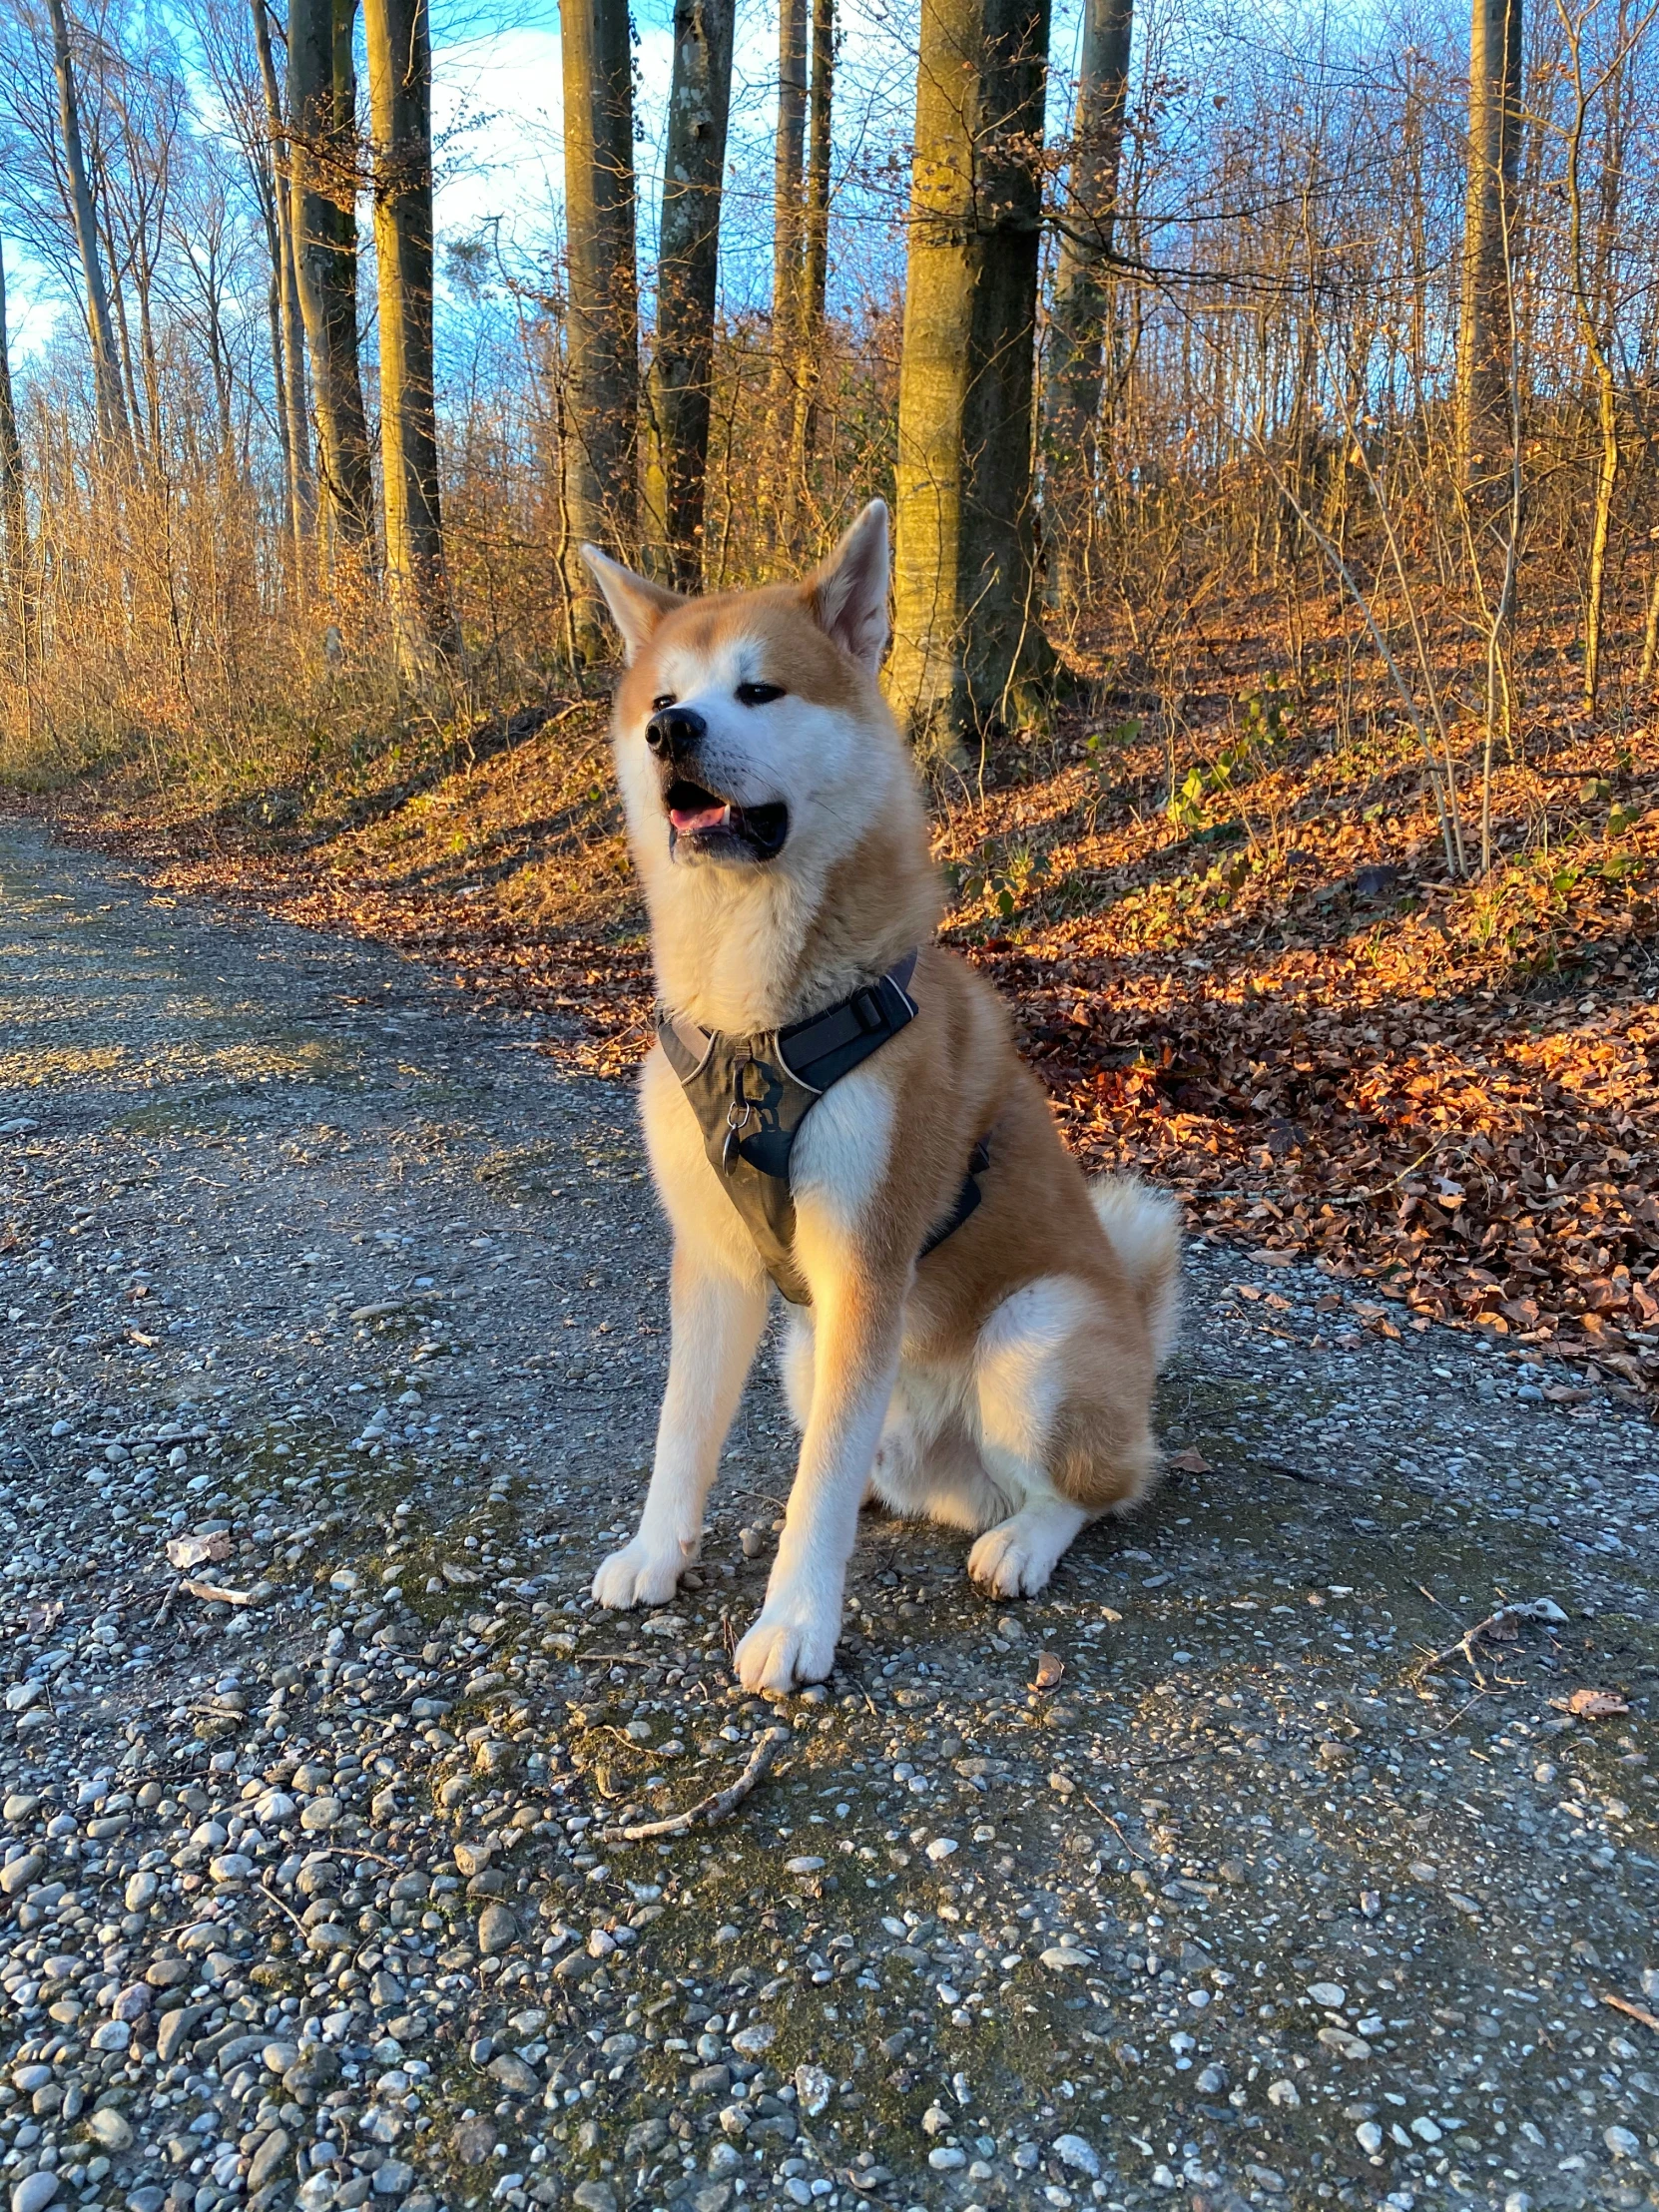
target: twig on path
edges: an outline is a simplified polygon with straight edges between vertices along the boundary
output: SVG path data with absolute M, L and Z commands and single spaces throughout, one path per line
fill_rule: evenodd
M 1600 2000 L 1605 2004 L 1636 2020 L 1654 2032 L 1659 2034 L 1659 2015 L 1615 1993 L 1603 1991 Z
M 1101 1808 L 1085 1792 L 1084 1801 L 1097 1816 L 1112 1830 L 1127 1851 L 1150 1865 L 1148 1856 L 1131 1843 L 1114 1819 Z
M 792 1731 L 782 1726 L 768 1728 L 756 1742 L 745 1769 L 732 1784 L 680 1813 L 658 1821 L 603 1831 L 601 1840 L 607 1843 L 632 1843 L 685 1834 L 698 1825 L 713 1826 L 727 1818 L 765 1779 L 785 1745 L 792 1741 Z
M 283 1900 L 279 1898 L 270 1886 L 269 1878 L 272 1871 L 268 1869 L 259 1886 L 261 1895 L 274 1904 L 285 1915 L 302 1937 L 306 1937 L 308 1934 L 299 1918 Z
M 156 1629 L 165 1627 L 176 1599 L 185 1586 L 183 1577 L 175 1580 L 165 1595 L 154 1625 Z
M 1419 1684 L 1428 1673 L 1457 1656 L 1461 1656 L 1472 1670 L 1475 1680 L 1484 1692 L 1489 1686 L 1482 1672 L 1473 1647 L 1481 1638 L 1523 1621 L 1537 1621 L 1552 1625 L 1565 1625 L 1568 1617 L 1552 1599 L 1542 1597 L 1531 1602 L 1501 1607 L 1468 1629 L 1452 1644 L 1428 1655 L 1419 1663 L 1415 1677 Z

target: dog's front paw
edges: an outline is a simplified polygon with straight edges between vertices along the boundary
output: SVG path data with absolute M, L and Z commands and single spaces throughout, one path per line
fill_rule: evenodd
M 662 1605 L 673 1597 L 687 1561 L 677 1545 L 668 1555 L 650 1546 L 643 1536 L 636 1536 L 626 1547 L 607 1558 L 598 1569 L 593 1584 L 593 1596 L 600 1605 L 612 1609 Z
M 815 1616 L 812 1610 L 785 1605 L 776 1608 L 769 1603 L 737 1648 L 734 1661 L 742 1686 L 752 1693 L 768 1691 L 782 1692 L 824 1680 L 832 1669 L 839 1625 L 837 1615 Z
M 1016 1521 L 1009 1521 L 987 1531 L 973 1544 L 966 1563 L 971 1580 L 987 1593 L 1000 1598 L 1035 1595 L 1048 1584 L 1054 1563 L 1044 1554 L 1027 1549 Z

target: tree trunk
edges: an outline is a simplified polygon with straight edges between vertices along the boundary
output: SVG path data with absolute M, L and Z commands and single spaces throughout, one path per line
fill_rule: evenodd
M 320 487 L 332 553 L 373 557 L 373 504 L 371 465 L 358 357 L 356 193 L 358 187 L 355 72 L 352 45 L 356 0 L 291 0 L 288 39 L 288 118 L 295 272 L 310 365 Z
M 6 628 L 23 663 L 27 660 L 33 623 L 26 490 L 10 366 L 3 254 L 0 254 L 0 529 L 3 533 L 6 597 Z
M 694 592 L 702 581 L 704 520 L 722 191 L 733 56 L 734 0 L 676 0 L 675 45 L 661 217 L 655 351 L 650 382 L 651 449 L 646 469 L 651 538 L 661 572 L 678 589 Z
M 800 341 L 796 363 L 790 467 L 786 490 L 785 537 L 793 546 L 800 534 L 800 510 L 809 499 L 809 480 L 817 435 L 818 397 L 822 377 L 827 295 L 835 34 L 835 0 L 813 0 L 811 93 L 809 109 L 807 187 L 804 226 L 804 274 Z
M 429 672 L 434 655 L 453 649 L 441 530 L 433 356 L 433 234 L 430 103 L 431 59 L 426 0 L 364 0 L 373 144 L 374 223 L 378 279 L 382 474 L 386 579 L 400 668 L 410 680 Z
M 894 646 L 888 674 L 888 696 L 916 736 L 954 754 L 1033 704 L 1053 673 L 1053 653 L 1037 623 L 1032 475 L 1035 314 L 1041 206 L 1035 151 L 1041 148 L 1048 0 L 923 0 L 898 421 Z
M 807 69 L 808 0 L 780 0 L 779 90 L 775 156 L 772 353 L 766 447 L 767 480 L 772 494 L 774 530 L 781 551 L 789 550 L 785 533 L 787 471 L 793 431 L 797 371 L 803 349 L 805 285 L 805 153 L 808 92 Z
M 1470 489 L 1507 477 L 1511 440 L 1513 334 L 1512 236 L 1516 212 L 1515 183 L 1521 131 L 1522 0 L 1473 0 L 1468 105 L 1468 148 L 1457 364 L 1457 447 L 1461 481 Z
M 75 234 L 83 273 L 101 439 L 109 451 L 125 450 L 130 442 L 129 425 L 103 268 L 100 256 L 96 217 L 83 146 L 68 27 L 63 0 L 48 0 L 65 167 L 69 183 Z
M 569 306 L 567 321 L 568 395 L 565 492 L 571 527 L 566 579 L 574 610 L 577 652 L 582 661 L 600 660 L 610 651 L 603 616 L 578 548 L 587 541 L 632 559 L 636 553 L 639 384 L 631 44 L 627 0 L 563 0 L 561 15 Z
M 1075 607 L 1086 590 L 1084 567 L 1097 467 L 1096 453 L 1105 364 L 1109 289 L 1132 35 L 1132 0 L 1087 0 L 1073 130 L 1071 170 L 1052 311 L 1046 425 L 1051 492 L 1046 509 L 1055 566 L 1056 599 L 1062 607 Z
M 296 555 L 296 575 L 303 577 L 314 518 L 315 492 L 311 466 L 308 412 L 305 401 L 304 339 L 295 263 L 290 153 L 273 52 L 268 0 L 250 0 L 270 139 L 275 245 L 273 285 L 278 353 L 277 411 L 283 432 L 289 528 Z

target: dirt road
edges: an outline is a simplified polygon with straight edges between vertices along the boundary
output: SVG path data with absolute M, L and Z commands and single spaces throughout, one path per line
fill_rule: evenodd
M 537 1024 L 458 1009 L 443 980 L 371 948 L 158 900 L 130 873 L 0 828 L 0 1506 L 5 1513 L 0 2158 L 16 2212 L 52 2206 L 1508 2206 L 1659 2204 L 1659 1862 L 1653 1773 L 1659 1460 L 1645 1419 L 1460 1337 L 1391 1328 L 1323 1277 L 1195 1248 L 1186 1341 L 1161 1402 L 1172 1479 L 1132 1521 L 1086 1535 L 1041 1601 L 989 1608 L 966 1587 L 960 1540 L 872 1519 L 861 1534 L 840 1673 L 788 1707 L 785 1754 L 726 1826 L 629 1846 L 606 1832 L 669 1815 L 733 1780 L 778 1712 L 733 1690 L 726 1653 L 760 1599 L 791 1454 L 770 1381 L 750 1393 L 696 1586 L 655 1617 L 599 1616 L 585 1597 L 594 1563 L 634 1514 L 665 1357 L 665 1253 L 625 1089 L 567 1076 Z M 1502 1605 L 1543 1601 L 1432 1668 L 1423 1663 Z M 1629 1710 L 1575 1716 L 1576 1691 Z

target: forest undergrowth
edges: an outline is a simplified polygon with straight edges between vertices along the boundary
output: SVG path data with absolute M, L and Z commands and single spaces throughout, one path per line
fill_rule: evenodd
M 1386 698 L 1320 673 L 1260 678 L 1261 655 L 1241 647 L 1177 702 L 1108 687 L 1060 712 L 1049 732 L 933 778 L 937 849 L 951 893 L 946 936 L 1004 987 L 1072 1145 L 1092 1166 L 1136 1168 L 1181 1195 L 1194 1227 L 1376 1288 L 1348 1311 L 1384 1336 L 1445 1321 L 1530 1353 L 1570 1357 L 1614 1388 L 1650 1393 L 1659 1382 L 1659 722 L 1583 721 L 1570 707 L 1571 670 L 1539 674 L 1513 752 L 1490 777 L 1491 869 L 1453 872 L 1419 738 Z M 253 903 L 302 925 L 362 932 L 449 968 L 456 988 L 565 1018 L 573 1034 L 543 1047 L 603 1076 L 623 1076 L 649 1044 L 650 963 L 609 765 L 603 699 L 575 694 L 472 723 L 310 745 L 286 772 L 158 779 L 143 757 L 42 800 L 61 833 L 138 856 L 166 888 Z M 1466 851 L 1478 854 L 1481 739 L 1475 724 L 1450 733 Z

